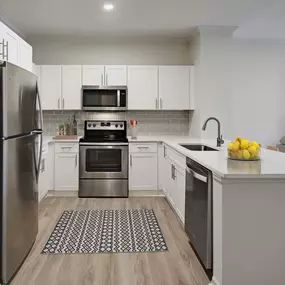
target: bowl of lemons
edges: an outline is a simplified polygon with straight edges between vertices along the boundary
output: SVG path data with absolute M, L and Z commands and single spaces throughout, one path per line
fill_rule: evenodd
M 260 151 L 261 145 L 255 141 L 250 141 L 246 139 L 242 139 L 238 136 L 235 141 L 229 143 L 228 146 L 228 158 L 233 160 L 250 161 L 256 161 L 260 160 L 260 156 L 261 152 Z

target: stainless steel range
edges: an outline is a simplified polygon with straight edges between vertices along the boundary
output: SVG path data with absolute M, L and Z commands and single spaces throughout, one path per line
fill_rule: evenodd
M 127 136 L 126 137 L 127 129 L 126 121 L 85 121 L 85 128 L 84 126 L 85 136 L 79 140 L 79 197 L 128 197 L 128 150 L 129 146 Z

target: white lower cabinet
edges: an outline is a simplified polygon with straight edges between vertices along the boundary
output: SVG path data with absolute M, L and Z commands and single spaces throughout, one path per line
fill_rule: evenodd
M 134 152 L 130 151 L 129 158 L 129 190 L 157 190 L 158 186 L 158 182 L 157 178 L 158 178 L 157 172 L 158 168 L 157 160 L 157 143 L 153 144 L 133 144 L 129 147 L 132 151 L 133 148 Z
M 183 223 L 184 223 L 185 215 L 185 169 L 181 168 L 181 167 L 174 164 L 173 190 L 173 194 L 174 206 L 177 214 Z
M 158 189 L 163 191 L 166 196 L 166 191 L 167 183 L 165 178 L 167 177 L 167 168 L 168 166 L 166 158 L 166 149 L 164 144 L 160 143 L 158 145 Z
M 186 177 L 185 175 L 186 159 L 182 156 L 165 145 L 163 145 L 164 154 L 165 158 L 165 163 L 161 166 L 165 168 L 163 176 L 163 183 L 165 186 L 164 192 L 167 199 L 172 206 L 178 216 L 183 224 L 185 219 L 185 181 Z
M 78 182 L 79 184 L 78 152 L 72 152 L 72 148 L 71 144 L 67 144 L 66 148 L 62 143 L 60 147 L 63 151 L 57 152 L 57 146 L 55 146 L 55 151 L 56 151 L 55 155 L 54 164 L 55 165 L 54 172 L 54 191 L 71 191 L 78 190 L 79 187 Z M 79 148 L 74 148 L 77 149 Z

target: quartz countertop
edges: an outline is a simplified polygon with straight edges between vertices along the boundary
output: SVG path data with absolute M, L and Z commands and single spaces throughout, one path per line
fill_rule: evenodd
M 239 161 L 229 160 L 227 157 L 227 145 L 229 141 L 225 140 L 225 144 L 221 148 L 216 147 L 216 139 L 210 140 L 206 139 L 192 138 L 185 136 L 138 136 L 137 140 L 128 137 L 129 143 L 152 142 L 162 142 L 183 155 L 197 162 L 212 171 L 216 175 L 223 178 L 234 179 L 285 179 L 285 153 L 273 151 L 261 148 L 261 161 Z M 191 151 L 179 145 L 181 144 L 203 144 L 219 150 L 220 151 Z M 78 142 L 82 136 L 78 136 L 78 139 L 66 140 L 53 140 L 53 136 L 43 136 L 43 146 L 47 146 L 48 143 L 59 142 Z
M 192 159 L 210 170 L 219 177 L 231 179 L 285 179 L 285 153 L 277 152 L 261 148 L 261 161 L 239 161 L 229 160 L 227 157 L 227 147 L 228 141 L 221 147 L 216 147 L 216 140 L 197 139 L 188 137 L 168 136 L 143 136 L 136 139 L 136 140 L 129 138 L 129 141 L 133 143 L 138 142 L 162 142 L 183 155 Z M 191 151 L 179 145 L 181 144 L 203 144 L 219 150 L 220 151 Z
M 61 139 L 63 140 L 59 139 L 53 139 L 54 136 L 45 136 L 44 134 L 43 139 L 43 145 L 50 143 L 57 142 L 64 142 L 68 143 L 73 142 L 79 142 L 79 139 L 83 136 L 77 136 L 77 139 Z

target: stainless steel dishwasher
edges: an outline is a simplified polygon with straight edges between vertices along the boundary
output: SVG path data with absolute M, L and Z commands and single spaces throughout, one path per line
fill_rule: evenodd
M 187 158 L 186 179 L 185 225 L 185 229 L 190 241 L 189 241 L 192 247 L 198 256 L 203 265 L 206 270 L 212 270 L 212 198 L 212 172 L 191 159 Z

